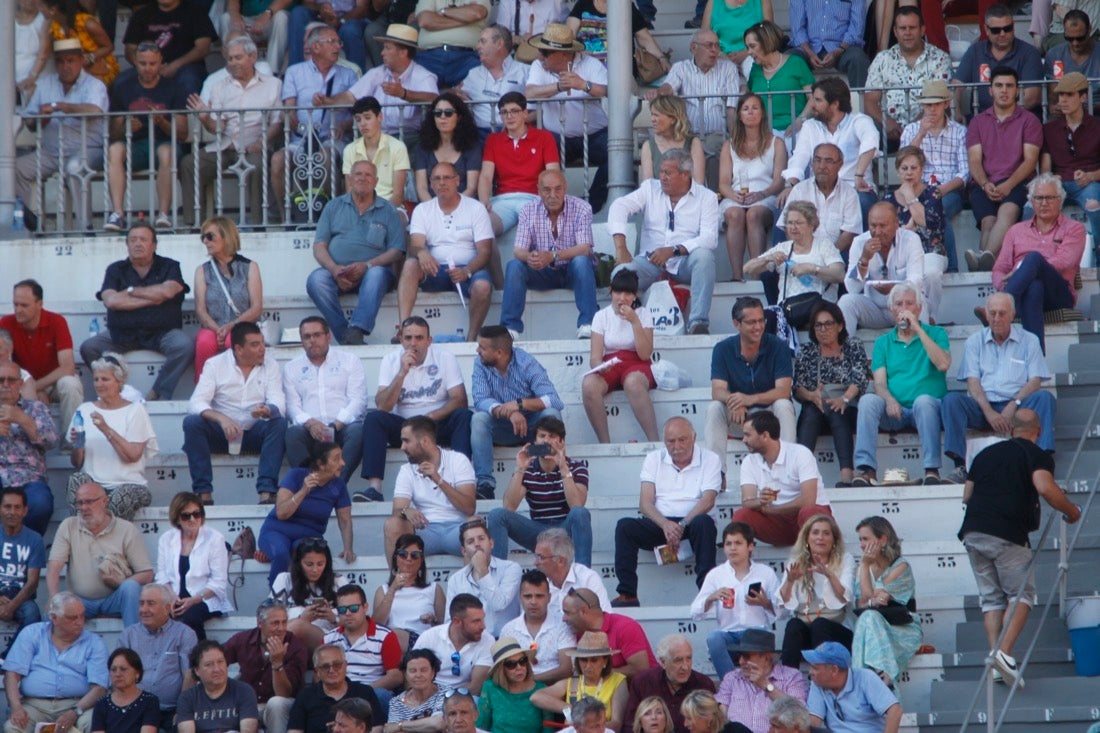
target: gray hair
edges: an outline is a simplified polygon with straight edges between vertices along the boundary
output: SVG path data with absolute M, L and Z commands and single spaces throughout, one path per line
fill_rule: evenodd
M 0 329 L 0 341 L 4 342 L 8 346 L 9 351 L 13 349 L 13 339 L 11 334 L 8 330 L 4 329 Z
M 794 212 L 798 213 L 803 216 L 810 227 L 811 231 L 816 231 L 820 225 L 820 219 L 815 205 L 809 201 L 795 200 L 797 201 L 790 201 L 787 205 L 787 214 Z
M 590 715 L 607 715 L 607 707 L 603 702 L 590 695 L 585 695 L 574 702 L 571 707 L 571 719 L 575 725 L 583 722 Z
M 810 714 L 805 704 L 799 699 L 789 696 L 782 696 L 771 703 L 767 710 L 769 722 L 777 727 L 788 729 L 796 729 L 800 731 L 809 731 L 811 724 Z
M 315 649 L 312 656 L 312 661 L 315 669 L 317 667 L 321 653 L 327 651 L 335 651 L 339 653 L 341 660 L 346 661 L 346 654 L 344 649 L 342 646 L 335 644 L 329 643 L 327 644 L 322 644 Z
M 892 288 L 888 297 L 888 303 L 891 307 L 895 305 L 897 300 L 904 294 L 911 293 L 915 296 L 917 304 L 923 307 L 923 298 L 920 291 L 908 281 L 904 281 L 897 284 Z
M 288 612 L 286 604 L 278 601 L 267 599 L 258 606 L 256 614 L 258 622 L 262 624 L 266 621 L 272 611 L 281 609 L 284 613 Z
M 319 41 L 323 35 L 329 32 L 336 34 L 336 31 L 324 24 L 319 24 L 314 27 L 307 33 L 305 41 L 307 46 L 311 46 Z
M 450 695 L 445 698 L 444 703 L 444 710 L 460 702 L 467 702 L 477 713 L 478 705 L 471 694 L 462 691 L 455 687 Z
M 258 49 L 255 43 L 248 34 L 235 37 L 224 44 L 224 49 L 227 54 L 233 46 L 241 46 L 245 53 L 251 56 L 258 56 Z
M 559 527 L 544 530 L 537 537 L 537 543 L 544 543 L 550 546 L 554 556 L 564 558 L 570 566 L 574 562 L 575 552 L 574 545 L 572 539 L 566 531 Z
M 143 586 L 141 590 L 141 594 L 151 590 L 160 594 L 163 602 L 167 605 L 171 605 L 176 602 L 177 596 L 174 590 L 166 584 L 154 583 L 150 583 Z
M 686 635 L 678 633 L 674 633 L 665 636 L 660 639 L 654 651 L 657 659 L 661 662 L 666 662 L 670 660 L 671 652 L 672 648 L 679 644 L 687 644 L 691 649 L 691 642 Z
M 1034 196 L 1038 187 L 1042 185 L 1052 185 L 1055 187 L 1060 200 L 1060 204 L 1064 204 L 1066 193 L 1061 178 L 1051 173 L 1042 173 L 1033 178 L 1027 187 L 1027 191 L 1029 200 Z
M 694 169 L 694 164 L 690 152 L 686 151 L 681 148 L 674 148 L 665 152 L 661 157 L 661 164 L 667 161 L 671 161 L 675 162 L 679 171 L 683 173 L 692 173 Z
M 49 617 L 54 618 L 63 615 L 65 607 L 71 603 L 78 603 L 83 610 L 83 601 L 75 593 L 68 591 L 60 591 L 49 599 L 46 609 Z
M 90 365 L 93 372 L 100 371 L 108 371 L 122 384 L 126 383 L 128 376 L 128 366 L 124 358 L 121 354 L 114 352 L 105 352 Z
M 514 42 L 512 33 L 508 28 L 499 23 L 495 23 L 485 28 L 492 32 L 496 39 L 500 41 L 507 50 L 511 50 Z

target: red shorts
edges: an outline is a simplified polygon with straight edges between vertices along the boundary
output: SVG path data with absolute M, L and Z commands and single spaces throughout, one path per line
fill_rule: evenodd
M 635 372 L 641 372 L 647 377 L 650 389 L 654 389 L 656 385 L 651 369 L 651 362 L 647 360 L 642 360 L 636 352 L 625 350 L 613 352 L 605 355 L 604 362 L 618 356 L 620 362 L 598 373 L 601 378 L 606 382 L 610 391 L 622 389 L 623 382 L 628 375 Z

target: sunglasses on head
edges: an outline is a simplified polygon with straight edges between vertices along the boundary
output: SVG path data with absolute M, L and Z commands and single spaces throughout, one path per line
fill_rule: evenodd
M 456 110 L 450 109 L 436 108 L 432 113 L 435 118 L 451 118 L 457 114 Z
M 444 693 L 444 699 L 448 699 L 456 695 L 470 696 L 470 692 L 468 688 L 464 687 L 460 687 L 456 688 L 452 688 Z M 453 658 L 458 656 L 457 653 L 451 656 Z
M 328 548 L 327 541 L 321 537 L 310 537 L 304 539 L 299 542 L 300 547 L 307 550 L 310 549 L 323 550 Z
M 350 613 L 357 613 L 364 604 L 358 603 L 349 605 L 337 606 L 336 611 L 338 615 L 344 615 Z
M 424 552 L 420 550 L 403 550 L 396 550 L 395 555 L 402 559 L 422 559 L 424 556 Z

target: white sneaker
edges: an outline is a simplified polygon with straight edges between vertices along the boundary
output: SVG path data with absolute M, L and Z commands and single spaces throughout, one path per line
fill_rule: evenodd
M 1017 685 L 1022 689 L 1025 683 L 1022 677 L 1020 677 L 1019 670 L 1016 661 L 1013 657 L 1006 654 L 1002 650 L 997 650 L 994 654 L 993 661 L 995 669 L 1001 672 L 1005 683 L 1010 686 Z
M 585 324 L 578 327 L 577 334 L 577 339 L 591 339 L 592 329 L 591 324 Z

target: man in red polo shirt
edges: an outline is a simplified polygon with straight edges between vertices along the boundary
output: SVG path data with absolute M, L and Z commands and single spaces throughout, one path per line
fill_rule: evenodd
M 62 315 L 43 309 L 43 289 L 37 281 L 28 279 L 16 283 L 13 289 L 13 314 L 0 318 L 0 326 L 11 334 L 13 342 L 12 359 L 35 378 L 39 399 L 47 404 L 52 401 L 60 402 L 60 426 L 68 426 L 77 408 L 83 400 L 82 384 L 76 372 L 72 338 L 66 321 Z M 62 444 L 68 446 L 70 436 L 62 435 Z
M 488 135 L 484 144 L 482 164 L 478 186 L 478 198 L 489 211 L 494 233 L 498 236 L 517 225 L 520 211 L 527 203 L 538 199 L 538 176 L 544 170 L 561 168 L 558 148 L 553 136 L 548 131 L 528 126 L 527 98 L 519 92 L 507 92 L 497 103 L 504 129 Z

